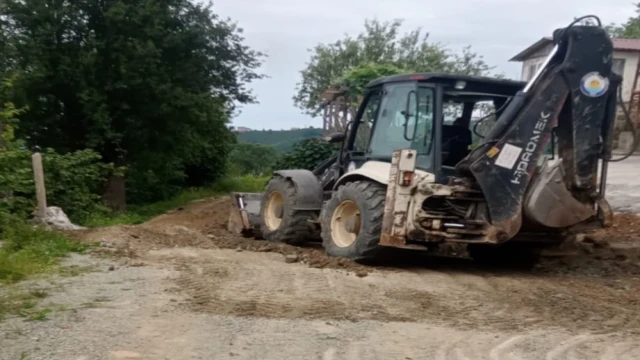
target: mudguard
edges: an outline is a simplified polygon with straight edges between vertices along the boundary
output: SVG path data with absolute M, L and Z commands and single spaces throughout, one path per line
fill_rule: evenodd
M 296 188 L 296 210 L 304 210 L 306 211 L 321 210 L 323 199 L 323 189 L 317 177 L 311 171 L 300 169 L 294 170 L 283 170 L 275 171 L 274 174 L 285 178 L 293 182 Z
M 368 179 L 384 185 L 388 185 L 391 168 L 391 163 L 378 161 L 367 161 L 359 168 L 345 174 L 339 178 L 334 187 L 335 190 L 340 186 L 346 183 L 358 180 Z M 415 170 L 416 175 L 427 176 L 427 172 L 420 170 Z
M 261 207 L 261 203 L 264 195 L 263 193 L 232 193 L 234 209 L 230 214 L 227 227 L 229 231 L 244 235 L 248 237 L 254 236 L 259 236 L 259 219 Z M 322 186 L 313 172 L 306 170 L 281 170 L 274 172 L 274 176 L 279 176 L 292 181 L 296 189 L 296 205 L 295 210 L 306 211 L 320 211 L 322 206 L 323 198 L 323 191 Z
M 334 186 L 334 189 L 349 182 L 361 179 L 369 179 L 381 184 L 387 185 L 389 178 L 389 173 L 391 168 L 391 164 L 387 162 L 373 161 L 367 161 L 359 168 L 349 172 L 340 177 Z

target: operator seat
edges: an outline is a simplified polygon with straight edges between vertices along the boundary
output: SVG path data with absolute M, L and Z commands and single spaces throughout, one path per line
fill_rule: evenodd
M 459 162 L 467 156 L 470 152 L 469 147 L 472 143 L 472 134 L 470 130 L 464 126 L 464 118 L 457 118 L 452 125 L 443 125 L 442 148 L 443 157 L 442 164 L 444 166 L 454 167 Z

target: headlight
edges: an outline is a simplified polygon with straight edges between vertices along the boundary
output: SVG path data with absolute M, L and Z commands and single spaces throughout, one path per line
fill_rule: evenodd
M 355 162 L 350 162 L 348 166 L 347 171 L 350 172 L 356 170 L 357 166 L 356 166 Z

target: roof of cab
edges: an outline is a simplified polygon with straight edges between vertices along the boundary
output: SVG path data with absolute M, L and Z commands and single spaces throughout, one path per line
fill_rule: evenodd
M 450 74 L 444 73 L 412 73 L 406 74 L 395 75 L 379 78 L 368 83 L 365 88 L 369 88 L 388 83 L 398 82 L 415 81 L 435 83 L 442 83 L 454 86 L 456 81 L 464 81 L 467 83 L 466 90 L 470 87 L 476 89 L 480 87 L 488 87 L 495 88 L 497 92 L 503 92 L 514 93 L 526 86 L 526 82 L 513 80 L 492 78 L 488 77 L 465 75 Z

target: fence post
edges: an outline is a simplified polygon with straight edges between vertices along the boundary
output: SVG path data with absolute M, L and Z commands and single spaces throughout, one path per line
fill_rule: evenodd
M 34 175 L 34 179 L 36 187 L 37 205 L 38 205 L 37 212 L 37 217 L 41 219 L 45 217 L 45 212 L 47 207 L 45 186 L 43 170 L 42 161 L 42 157 L 40 153 L 34 153 L 32 156 L 32 162 Z

